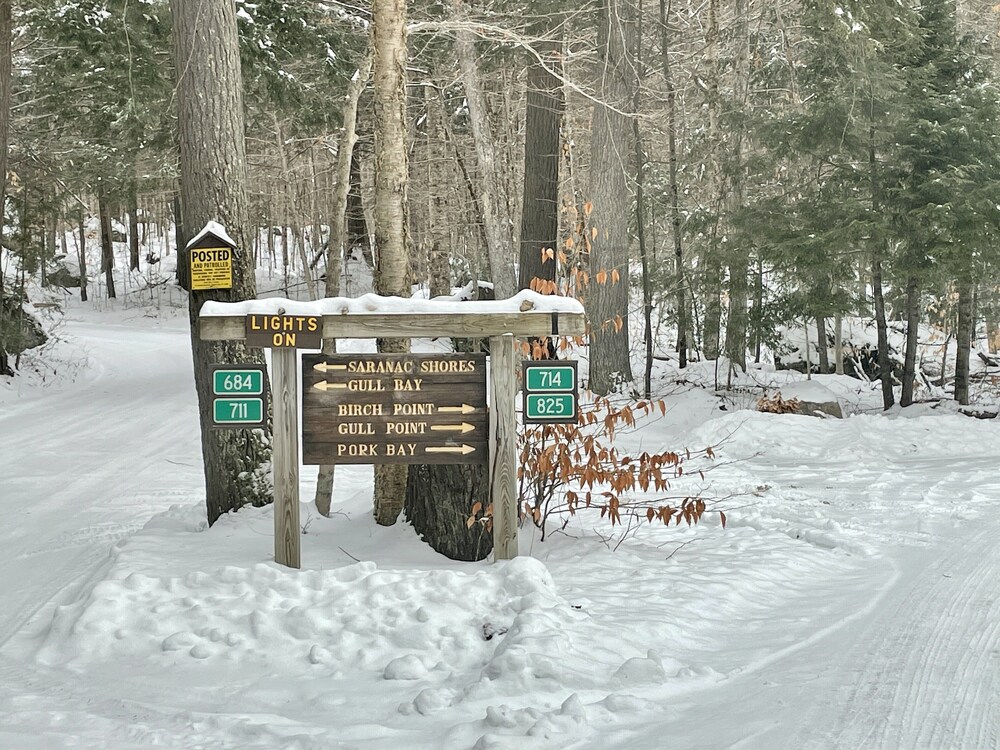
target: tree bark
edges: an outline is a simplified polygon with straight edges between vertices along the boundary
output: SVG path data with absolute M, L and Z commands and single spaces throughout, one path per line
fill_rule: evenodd
M 668 21 L 671 7 L 666 0 L 660 0 L 659 6 L 660 18 L 660 39 L 662 68 L 667 97 L 667 131 L 669 173 L 668 192 L 670 199 L 671 232 L 673 241 L 675 272 L 676 298 L 676 312 L 678 365 L 680 369 L 686 368 L 688 343 L 687 336 L 688 325 L 687 318 L 683 247 L 682 240 L 680 203 L 678 177 L 676 93 L 669 53 Z
M 487 472 L 484 465 L 411 466 L 406 491 L 406 513 L 415 530 L 434 550 L 451 559 L 466 561 L 478 561 L 486 558 L 493 548 L 492 535 L 481 522 L 468 527 L 467 522 L 474 504 L 480 502 L 485 509 L 489 492 Z
M 203 303 L 209 300 L 233 302 L 256 297 L 254 270 L 248 261 L 251 245 L 241 75 L 235 4 L 222 0 L 171 0 L 177 93 L 180 158 L 180 194 L 186 228 L 199 229 L 212 219 L 221 223 L 236 243 L 233 259 L 233 289 L 190 292 L 189 313 L 196 390 L 198 394 L 206 488 L 207 517 L 210 524 L 226 513 L 248 504 L 260 505 L 271 502 L 273 495 L 269 476 L 270 448 L 260 432 L 251 430 L 216 430 L 211 428 L 212 388 L 210 369 L 213 363 L 264 363 L 261 350 L 248 350 L 242 341 L 202 342 L 199 336 L 198 313 Z M 178 265 L 187 265 L 187 252 L 179 252 Z
M 78 235 L 79 233 L 79 249 L 78 256 L 79 264 L 80 286 L 81 301 L 85 302 L 88 301 L 88 286 L 86 256 L 86 230 L 85 213 L 81 207 L 79 214 Z
M 98 196 L 102 257 L 101 269 L 105 276 L 108 299 L 116 298 L 116 293 L 113 272 L 114 262 L 113 243 L 110 208 L 106 194 L 102 192 Z
M 879 375 L 882 387 L 883 401 L 883 409 L 889 409 L 895 402 L 892 384 L 892 370 L 889 354 L 888 336 L 882 275 L 882 246 L 885 242 L 884 238 L 876 236 L 872 240 L 871 266 L 872 274 L 873 306 L 876 320 Z M 881 210 L 881 191 L 876 154 L 876 132 L 874 122 L 874 94 L 870 100 L 869 116 L 870 122 L 868 148 L 870 188 L 873 215 L 878 216 Z
M 733 165 L 726 189 L 726 205 L 727 224 L 731 225 L 732 219 L 743 206 L 744 198 L 744 185 L 743 142 L 746 131 L 746 112 L 750 74 L 750 44 L 746 0 L 735 0 L 735 17 L 736 57 L 733 64 L 735 77 L 732 113 L 739 121 L 734 128 L 731 158 Z M 729 278 L 729 311 L 727 320 L 725 346 L 726 355 L 732 364 L 746 371 L 747 309 L 749 254 L 746 248 L 738 247 L 731 241 L 727 247 Z M 821 354 L 822 361 L 827 358 Z
M 375 241 L 377 256 L 374 279 L 376 293 L 409 297 L 408 266 L 409 251 L 407 193 L 408 174 L 406 140 L 407 134 L 405 85 L 407 56 L 406 37 L 406 0 L 377 0 L 373 5 L 373 50 L 375 165 Z M 375 465 L 374 513 L 378 525 L 391 525 L 395 523 L 404 504 L 407 475 L 407 465 Z M 409 339 L 378 339 L 377 348 L 382 353 L 404 353 L 409 351 Z
M 892 366 L 889 356 L 888 333 L 882 282 L 881 252 L 876 248 L 873 253 L 872 262 L 872 275 L 873 303 L 876 321 L 879 375 L 882 387 L 883 401 L 883 409 L 889 409 L 895 402 L 892 384 Z
M 12 76 L 12 0 L 0 0 L 0 216 L 5 215 L 5 206 L 7 178 L 9 142 Z
M 973 332 L 975 284 L 967 278 L 963 278 L 957 283 L 958 295 L 958 316 L 955 334 L 957 345 L 957 351 L 955 368 L 954 395 L 956 400 L 963 405 L 968 405 L 970 400 L 970 360 L 972 336 Z
M 436 86 L 427 84 L 424 89 L 427 110 L 428 166 L 428 190 L 430 194 L 429 217 L 430 246 L 428 269 L 430 298 L 451 295 L 450 261 L 451 251 L 451 234 L 448 228 L 446 214 L 448 201 L 446 197 L 447 183 L 445 172 L 447 161 L 444 134 L 444 109 Z
M 601 65 L 599 87 L 600 102 L 594 105 L 591 144 L 591 180 L 590 189 L 592 212 L 589 218 L 591 283 L 587 291 L 586 305 L 590 326 L 590 389 L 602 395 L 612 392 L 619 383 L 632 380 L 628 323 L 629 261 L 629 217 L 632 198 L 627 179 L 627 156 L 630 152 L 631 126 L 628 116 L 623 113 L 629 105 L 632 83 L 631 60 L 635 42 L 635 9 L 631 0 L 606 0 L 602 5 L 598 34 L 598 52 Z
M 134 180 L 129 189 L 127 213 L 129 220 L 129 266 L 130 270 L 139 270 L 139 230 L 137 197 L 136 193 L 137 187 Z
M 835 315 L 834 333 L 835 345 L 834 343 L 835 359 L 835 373 L 843 376 L 844 372 L 843 332 L 843 315 L 838 311 Z
M 919 309 L 919 290 L 918 281 L 915 276 L 911 275 L 907 278 L 905 303 L 906 335 L 900 403 L 904 407 L 913 404 L 913 392 L 916 375 L 916 355 L 918 339 Z
M 496 299 L 507 299 L 515 294 L 514 253 L 502 224 L 503 218 L 501 207 L 501 183 L 497 166 L 496 143 L 489 119 L 489 114 L 482 88 L 472 32 L 463 24 L 468 20 L 461 0 L 453 0 L 454 18 L 459 22 L 455 30 L 457 56 L 468 105 L 470 121 L 480 175 L 479 198 L 487 241 L 487 256 Z
M 828 343 L 826 328 L 826 318 L 822 316 L 816 316 L 817 333 L 818 359 L 819 369 L 820 373 L 826 374 L 832 371 L 829 360 Z
M 720 202 L 724 192 L 724 178 L 721 167 L 720 103 L 719 88 L 719 0 L 708 0 L 704 58 L 706 66 L 707 106 L 711 177 L 716 181 Z M 720 203 L 717 207 L 717 216 L 709 234 L 710 240 L 702 258 L 702 292 L 705 307 L 702 346 L 707 360 L 717 360 L 720 353 L 722 309 L 721 301 L 722 267 L 720 244 Z
M 562 83 L 549 69 L 556 70 L 560 68 L 561 45 L 553 41 L 543 41 L 536 46 L 538 54 L 545 59 L 545 66 L 532 56 L 528 64 L 524 146 L 524 171 L 520 241 L 518 289 L 534 289 L 547 293 L 554 290 L 557 269 L 559 192 L 560 133 L 563 105 Z M 552 258 L 542 258 L 545 250 L 553 251 Z
M 327 244 L 325 294 L 327 298 L 339 296 L 341 277 L 341 259 L 347 239 L 347 210 L 351 179 L 351 166 L 357 140 L 357 121 L 358 101 L 371 75 L 372 61 L 371 51 L 367 50 L 357 72 L 350 82 L 342 113 L 343 131 L 338 143 L 336 166 L 336 180 L 330 216 L 330 236 Z M 320 466 L 314 500 L 318 512 L 324 516 L 330 516 L 335 470 L 333 464 Z M 336 339 L 323 339 L 323 354 L 335 354 L 337 350 Z

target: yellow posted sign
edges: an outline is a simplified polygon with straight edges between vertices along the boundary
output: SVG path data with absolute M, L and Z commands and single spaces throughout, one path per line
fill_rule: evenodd
M 232 289 L 232 273 L 233 249 L 228 247 L 206 247 L 190 249 L 190 268 L 191 290 L 195 291 L 215 289 Z

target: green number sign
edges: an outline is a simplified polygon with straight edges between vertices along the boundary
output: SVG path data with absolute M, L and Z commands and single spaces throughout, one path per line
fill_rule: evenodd
M 262 398 L 218 398 L 213 401 L 213 421 L 218 425 L 238 425 L 243 426 L 261 424 L 264 418 L 264 407 Z
M 260 428 L 266 426 L 267 408 L 266 375 L 264 366 L 255 364 L 241 364 L 239 365 L 215 365 L 212 370 L 212 391 L 214 396 L 212 406 L 212 426 L 217 428 L 244 429 Z
M 576 367 L 560 365 L 559 366 L 545 365 L 528 367 L 525 371 L 525 389 L 532 392 L 551 392 L 556 391 L 571 392 L 576 390 Z
M 523 363 L 523 406 L 522 415 L 524 424 L 545 424 L 576 423 L 578 419 L 578 382 L 576 361 L 562 361 L 556 362 L 534 361 Z
M 263 369 L 240 369 L 220 368 L 213 371 L 213 394 L 218 395 L 261 395 L 264 390 L 264 376 Z

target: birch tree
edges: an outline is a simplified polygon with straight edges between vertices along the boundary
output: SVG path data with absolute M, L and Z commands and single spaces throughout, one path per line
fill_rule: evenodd
M 376 253 L 375 289 L 378 294 L 410 297 L 408 267 L 409 247 L 407 193 L 408 167 L 407 159 L 406 82 L 407 49 L 405 0 L 373 0 L 372 38 L 373 52 L 375 169 L 375 192 L 374 229 Z M 407 465 L 375 465 L 374 512 L 377 524 L 394 525 L 404 504 L 407 473 Z M 379 339 L 376 344 L 381 353 L 403 353 L 409 351 L 409 339 Z

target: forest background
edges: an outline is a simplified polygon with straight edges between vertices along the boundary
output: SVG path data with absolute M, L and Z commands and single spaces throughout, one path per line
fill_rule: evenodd
M 668 331 L 679 368 L 692 359 L 719 360 L 723 378 L 779 351 L 782 326 L 803 326 L 814 338 L 815 372 L 851 371 L 882 382 L 884 405 L 913 402 L 921 324 L 931 323 L 958 347 L 951 392 L 961 404 L 969 401 L 969 361 L 978 338 L 987 352 L 1000 345 L 997 236 L 1000 229 L 1000 90 L 997 86 L 999 6 L 977 0 L 777 0 L 599 0 L 572 4 L 558 0 L 315 2 L 189 2 L 0 0 L 0 173 L 5 174 L 0 319 L 0 373 L 7 376 L 33 334 L 24 312 L 31 282 L 79 285 L 81 294 L 114 295 L 114 240 L 128 241 L 130 269 L 153 266 L 213 217 L 183 186 L 184 155 L 206 145 L 208 137 L 190 125 L 219 102 L 245 119 L 245 156 L 232 152 L 247 199 L 234 232 L 251 268 L 280 269 L 286 291 L 313 298 L 338 287 L 341 261 L 353 257 L 373 267 L 377 292 L 408 295 L 416 283 L 437 297 L 469 283 L 502 299 L 522 288 L 581 297 L 591 318 L 589 387 L 600 395 L 631 388 L 633 360 L 646 362 L 644 382 L 633 391 L 649 396 L 654 344 Z M 239 64 L 199 79 L 199 35 L 223 36 L 229 23 L 235 30 Z M 872 320 L 876 344 L 846 355 L 842 322 L 848 317 Z M 87 226 L 93 215 L 100 219 L 101 269 L 86 268 Z M 906 334 L 902 351 L 892 350 L 887 329 L 895 321 Z

